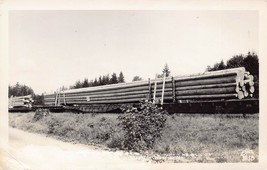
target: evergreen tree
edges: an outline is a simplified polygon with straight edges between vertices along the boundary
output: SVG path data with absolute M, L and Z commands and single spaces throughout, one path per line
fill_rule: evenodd
M 104 75 L 102 79 L 103 85 L 109 84 L 110 81 L 109 74 L 105 75 Z
M 116 73 L 114 73 L 111 75 L 110 84 L 117 84 L 118 83 L 118 79 Z
M 228 68 L 232 68 L 243 67 L 244 65 L 244 57 L 241 53 L 240 55 L 236 55 L 231 58 L 227 61 L 226 67 Z
M 259 62 L 257 54 L 256 55 L 253 51 L 252 53 L 248 52 L 248 53 L 244 59 L 244 66 L 246 69 L 246 70 L 250 72 L 250 74 L 258 77 L 259 75 Z
M 82 87 L 89 87 L 89 82 L 87 78 L 85 78 L 82 84 Z
M 227 68 L 226 65 L 225 65 L 223 60 L 220 61 L 222 62 L 216 63 L 215 63 L 213 67 L 208 66 L 207 69 L 207 71 L 211 71 L 222 70 Z
M 74 86 L 74 89 L 77 89 L 82 87 L 82 84 L 80 80 L 76 81 L 76 82 Z
M 165 73 L 167 78 L 168 77 L 170 76 L 170 70 L 167 64 L 166 63 L 162 71 L 163 74 L 162 75 Z
M 138 76 L 134 76 L 132 81 L 138 81 L 142 80 L 142 78 Z
M 103 85 L 102 76 L 99 76 L 98 83 L 98 85 Z
M 122 72 L 122 70 L 119 74 L 118 81 L 118 83 L 124 83 L 125 81 L 124 76 Z
M 97 79 L 96 77 L 93 83 L 93 86 L 98 86 L 99 84 L 97 80 Z

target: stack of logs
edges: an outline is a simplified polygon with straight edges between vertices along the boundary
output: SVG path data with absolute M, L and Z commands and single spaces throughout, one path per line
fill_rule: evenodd
M 179 102 L 201 100 L 215 100 L 236 99 L 240 99 L 252 97 L 255 90 L 254 87 L 253 76 L 242 67 L 238 68 L 216 71 L 193 75 L 172 77 L 168 77 L 165 79 L 164 98 L 164 102 Z M 44 95 L 45 103 L 47 105 L 76 104 L 102 104 L 117 103 L 138 102 L 144 99 L 150 100 L 153 99 L 155 85 L 156 83 L 156 98 L 161 98 L 163 87 L 163 78 L 159 78 L 159 79 L 126 83 L 99 86 L 62 91 L 52 94 L 48 94 Z
M 31 108 L 32 106 L 33 100 L 31 95 L 28 95 L 26 96 L 13 97 L 12 95 L 9 99 L 9 108 L 15 108 L 20 107 Z

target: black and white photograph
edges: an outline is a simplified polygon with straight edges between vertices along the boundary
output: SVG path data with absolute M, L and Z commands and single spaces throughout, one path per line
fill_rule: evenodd
M 5 38 L 7 44 L 1 60 L 5 65 L 1 70 L 3 77 L 1 85 L 1 101 L 5 100 L 1 105 L 1 132 L 5 133 L 4 148 L 0 147 L 0 170 L 11 169 L 33 170 L 64 169 L 90 170 L 101 169 L 199 169 L 217 166 L 221 169 L 229 168 L 238 169 L 265 169 L 266 154 L 262 149 L 266 144 L 266 135 L 262 135 L 264 131 L 264 92 L 262 88 L 264 81 L 262 42 L 262 15 L 262 10 L 258 7 L 226 8 L 164 8 L 157 4 L 157 8 L 106 8 L 72 8 L 19 8 L 14 3 L 3 14 L 6 24 L 1 31 L 6 31 Z

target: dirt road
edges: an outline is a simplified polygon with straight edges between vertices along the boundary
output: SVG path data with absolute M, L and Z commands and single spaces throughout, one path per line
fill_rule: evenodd
M 92 170 L 101 169 L 149 169 L 148 166 L 152 163 L 147 163 L 143 157 L 140 161 L 140 158 L 133 156 L 121 151 L 112 152 L 93 148 L 89 146 L 84 145 L 67 143 L 43 136 L 43 135 L 29 133 L 13 128 L 9 128 L 9 148 L 8 152 L 1 151 L 7 156 L 5 162 L 8 162 L 8 169 L 72 169 L 94 169 Z

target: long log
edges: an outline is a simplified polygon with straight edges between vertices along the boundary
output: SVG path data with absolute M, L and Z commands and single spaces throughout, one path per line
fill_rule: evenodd
M 107 94 L 103 95 L 89 95 L 73 96 L 66 96 L 65 98 L 77 98 L 88 97 L 92 98 L 95 97 L 108 97 L 112 96 L 110 97 L 115 96 L 129 96 L 133 94 L 140 94 L 147 95 L 150 93 L 147 91 L 141 91 L 143 92 L 134 91 L 136 92 L 122 93 Z M 55 98 L 48 98 L 52 100 Z M 63 98 L 64 100 L 64 97 L 62 97 Z
M 241 80 L 238 79 L 240 78 L 235 76 L 231 76 L 229 77 L 225 77 L 209 79 L 195 80 L 181 81 L 175 82 L 175 85 L 177 88 L 180 87 L 192 86 L 203 85 L 220 84 L 227 83 L 237 83 Z
M 164 92 L 167 92 L 172 91 L 172 88 L 165 88 Z M 158 93 L 162 93 L 162 89 L 158 89 L 158 87 L 156 91 Z M 154 93 L 154 89 L 153 88 L 152 93 Z
M 70 99 L 66 98 L 66 102 L 75 101 L 88 101 L 86 100 L 92 101 L 105 100 L 122 99 L 120 100 L 128 99 L 132 99 L 134 98 L 138 100 L 139 99 L 143 98 L 147 98 L 148 95 L 132 95 L 130 96 L 126 96 L 110 97 L 102 97 L 94 98 L 88 97 L 90 98 L 83 97 L 74 99 Z
M 242 79 L 244 79 L 244 74 L 245 70 L 242 66 L 241 68 L 230 69 L 217 71 L 207 72 L 206 72 L 202 74 L 194 75 L 175 77 L 175 80 L 178 81 L 191 80 L 195 80 L 211 78 L 216 78 L 228 76 L 234 75 L 241 78 Z
M 148 94 L 139 94 L 135 95 L 131 95 L 123 96 L 107 97 L 90 97 L 90 100 L 95 100 L 93 101 L 98 100 L 104 100 L 117 99 L 121 99 L 136 98 L 147 98 L 148 96 Z
M 93 87 L 89 87 L 77 89 L 73 89 L 64 91 L 66 94 L 69 93 L 76 93 L 74 94 L 88 92 L 94 91 L 95 92 L 100 91 L 113 90 L 127 88 L 134 87 L 147 86 L 148 88 L 148 82 L 147 80 L 145 81 L 139 81 L 128 83 L 123 83 L 107 85 L 97 86 Z
M 165 88 L 172 88 L 172 83 L 170 82 L 165 84 Z M 162 81 L 161 83 L 157 83 L 157 89 L 162 89 L 163 86 Z M 152 91 L 154 88 L 154 84 L 150 85 L 152 86 Z
M 79 93 L 65 93 L 67 97 L 68 96 L 84 96 L 95 95 L 100 94 L 105 95 L 103 94 L 118 93 L 124 93 L 128 92 L 137 91 L 147 90 L 150 88 L 147 86 L 139 86 L 141 87 L 136 87 L 130 88 L 120 89 L 105 91 L 94 92 L 94 91 Z M 63 93 L 62 94 L 63 96 Z
M 80 104 L 102 104 L 117 103 L 125 103 L 134 102 L 138 102 L 142 100 L 146 100 L 146 98 L 142 98 L 144 99 L 132 99 L 116 100 L 108 100 L 96 101 L 92 101 L 86 102 L 88 101 L 82 101 L 78 103 Z M 172 100 L 172 98 L 171 97 L 167 98 L 169 97 L 165 97 L 164 100 Z M 70 102 L 67 104 L 78 104 L 75 102 Z
M 102 101 L 117 100 L 134 99 L 137 101 L 138 101 L 142 99 L 147 99 L 148 97 L 147 93 L 146 95 L 136 95 L 126 96 L 112 97 L 108 97 L 104 98 L 106 97 L 101 98 L 103 97 L 97 98 L 91 98 L 90 96 L 90 100 L 87 102 L 94 101 Z M 82 98 L 70 99 L 66 98 L 66 103 L 82 103 L 83 101 L 87 101 L 87 98 L 85 97 L 80 97 Z M 169 98 L 172 96 L 167 94 L 164 98 L 164 100 Z M 156 96 L 159 97 L 162 95 L 158 93 L 157 94 Z
M 237 98 L 238 96 L 238 94 L 234 93 L 230 94 L 220 94 L 204 95 L 198 95 L 182 96 L 176 96 L 177 101 L 178 100 L 189 99 L 206 99 L 221 98 Z
M 122 89 L 111 90 L 101 91 L 93 91 L 80 93 L 61 93 L 61 95 L 59 96 L 63 97 L 64 95 L 65 94 L 67 98 L 68 97 L 75 97 L 88 96 L 97 95 L 102 96 L 116 95 L 127 95 L 127 93 L 140 93 L 140 91 L 148 91 L 145 93 L 148 93 L 149 86 L 141 86 L 137 87 L 133 87 Z M 44 98 L 52 98 L 54 99 L 56 95 L 54 94 L 50 94 L 48 95 L 44 95 Z
M 147 90 L 143 90 L 141 91 L 134 91 L 126 92 L 118 93 L 102 94 L 97 94 L 87 95 L 83 95 L 71 96 L 67 95 L 64 97 L 68 99 L 72 98 L 87 97 L 87 96 L 92 97 L 104 97 L 119 96 L 126 96 L 136 94 L 147 94 L 150 92 Z M 62 97 L 63 98 L 64 98 L 63 94 Z
M 15 99 L 23 99 L 27 98 L 28 99 L 32 98 L 32 95 L 27 95 L 25 96 L 14 96 L 10 98 Z
M 231 87 L 236 87 L 236 88 L 238 87 L 237 83 L 225 83 L 221 84 L 216 84 L 202 85 L 192 86 L 178 87 L 174 89 L 178 91 L 184 90 L 188 90 L 199 89 L 214 88 L 218 88 Z
M 226 87 L 224 88 L 217 88 L 201 89 L 188 90 L 180 91 L 176 91 L 176 95 L 178 96 L 191 95 L 198 95 L 215 94 L 224 94 L 233 93 L 237 93 L 239 90 L 236 89 L 236 87 Z
M 91 102 L 84 101 L 86 102 L 80 102 L 79 104 L 102 104 L 117 103 L 123 103 L 136 102 L 140 102 L 135 99 L 126 99 L 128 100 L 124 99 L 126 100 L 117 100 L 103 101 L 89 101 Z M 71 103 L 73 102 L 71 102 L 67 102 L 70 104 L 78 104 L 76 102 Z

